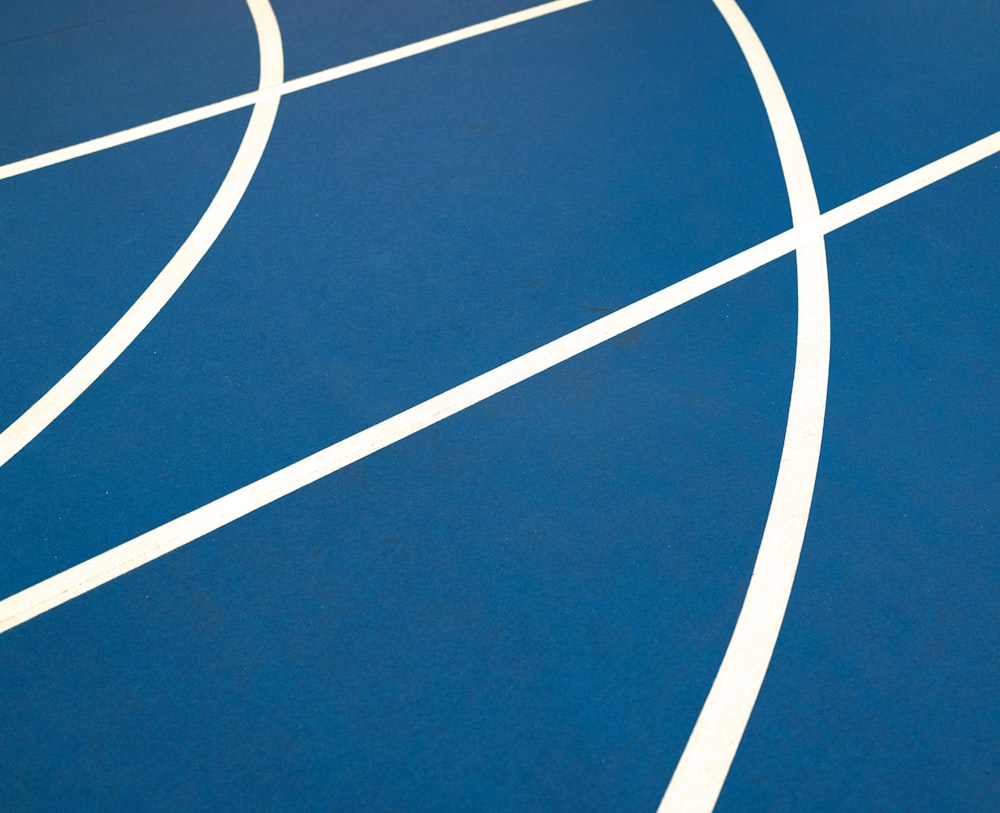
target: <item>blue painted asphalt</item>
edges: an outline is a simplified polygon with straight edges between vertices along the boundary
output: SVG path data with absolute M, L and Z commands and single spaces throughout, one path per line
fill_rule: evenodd
M 0 805 L 6 809 L 655 809 L 715 674 L 747 586 L 777 469 L 794 361 L 795 263 L 787 257 L 435 426 L 0 637 Z M 142 336 L 83 397 L 0 472 L 0 597 L 17 591 L 789 227 L 782 177 L 760 99 L 732 36 L 708 1 L 594 3 L 283 98 L 263 161 L 233 219 L 187 283 Z M 990 810 L 999 787 L 997 484 L 997 158 L 991 159 L 828 237 L 834 341 L 827 430 L 803 561 L 774 661 L 719 804 L 719 810 Z M 0 416 L 5 427 L 99 338 L 177 249 L 220 184 L 248 119 L 242 111 L 0 183 L 0 267 L 9 279 L 0 306 Z M 827 4 L 802 10 L 749 0 L 742 6 L 770 52 L 798 119 L 825 209 L 999 128 L 1000 16 L 988 3 Z M 110 0 L 52 3 L 0 13 L 0 85 L 5 123 L 0 162 L 36 153 L 253 89 L 257 41 L 242 3 L 153 5 L 142 13 Z M 289 78 L 516 9 L 517 2 L 370 4 L 275 1 Z

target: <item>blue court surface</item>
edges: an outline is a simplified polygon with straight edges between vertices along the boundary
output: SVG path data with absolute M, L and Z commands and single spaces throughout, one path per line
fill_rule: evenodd
M 0 6 L 0 803 L 2 811 L 208 810 L 549 811 L 994 811 L 1000 809 L 1000 369 L 1000 5 L 993 1 L 560 0 L 530 7 L 529 0 L 10 0 Z

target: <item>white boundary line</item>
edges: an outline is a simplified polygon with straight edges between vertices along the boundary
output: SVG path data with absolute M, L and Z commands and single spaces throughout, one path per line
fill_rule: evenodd
M 246 93 L 114 133 L 48 152 L 0 165 L 0 180 L 36 170 L 165 132 L 295 92 L 323 84 L 462 41 L 586 3 L 591 0 L 555 0 L 472 25 L 284 82 L 280 75 L 261 82 L 257 90 Z
M 655 293 L 318 452 L 0 601 L 0 634 L 221 527 L 311 483 L 597 345 L 774 260 L 823 235 L 840 228 L 1000 151 L 999 131 L 819 216 L 806 226 L 790 229 Z
M 74 402 L 126 349 L 169 301 L 214 243 L 230 219 L 249 185 L 270 137 L 280 97 L 261 98 L 255 106 L 240 145 L 227 174 L 202 217 L 172 258 L 129 309 L 86 355 L 38 400 L 0 434 L 0 467 L 5 464 Z M 268 0 L 246 0 L 258 37 L 261 87 L 282 81 L 283 76 L 283 54 L 280 30 Z
M 830 311 L 826 251 L 822 233 L 797 246 L 797 280 L 798 302 L 796 356 L 785 436 L 771 504 L 749 585 L 726 653 L 660 805 L 659 813 L 709 813 L 714 807 L 723 786 L 761 688 L 787 608 L 808 521 L 819 460 L 826 405 L 830 346 Z M 736 40 L 753 75 L 772 130 L 788 192 L 793 224 L 799 228 L 819 219 L 820 210 L 805 150 L 788 100 L 764 46 L 735 0 L 713 0 Z

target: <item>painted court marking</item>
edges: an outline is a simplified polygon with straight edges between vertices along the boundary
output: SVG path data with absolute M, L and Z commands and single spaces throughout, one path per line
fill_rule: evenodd
M 248 514 L 342 468 L 620 334 L 789 253 L 795 249 L 1000 151 L 1000 131 L 991 135 L 825 213 L 804 226 L 796 226 L 636 302 L 595 321 L 224 496 L 0 601 L 0 634 Z
M 210 204 L 195 227 L 168 263 L 127 311 L 90 351 L 36 402 L 0 434 L 0 467 L 5 464 L 41 432 L 93 384 L 149 324 L 177 291 L 216 240 L 233 214 L 254 175 L 270 136 L 281 97 L 261 97 L 255 105 L 242 140 L 228 172 Z M 284 63 L 280 30 L 268 0 L 246 0 L 258 36 L 261 87 L 283 80 Z
M 582 4 L 591 0 L 557 0 L 496 18 L 292 80 L 283 83 L 283 55 L 279 28 L 267 0 L 247 0 L 258 34 L 261 64 L 259 90 L 180 114 L 61 149 L 0 166 L 0 180 L 101 151 L 251 105 L 255 108 L 235 160 L 206 213 L 169 263 L 116 324 L 62 379 L 0 434 L 0 468 L 9 461 L 75 401 L 117 359 L 170 300 L 221 233 L 246 190 L 267 145 L 281 96 L 325 83 Z
M 266 101 L 276 100 L 282 96 L 333 81 L 482 35 L 590 2 L 590 0 L 556 0 L 468 26 L 287 81 L 279 74 L 263 79 L 256 90 L 114 133 L 9 163 L 0 166 L 0 180 L 29 172 L 162 133 Z
M 1 633 L 213 531 L 280 498 L 795 250 L 798 259 L 798 320 L 795 370 L 784 446 L 768 518 L 747 593 L 725 657 L 659 808 L 663 811 L 710 811 L 719 796 L 763 681 L 783 619 L 801 551 L 817 469 L 825 408 L 830 330 L 824 235 L 1000 151 L 1000 131 L 821 215 L 802 143 L 783 89 L 760 40 L 734 0 L 713 0 L 734 34 L 755 79 L 773 131 L 789 196 L 793 228 L 470 380 L 148 532 L 0 601 Z M 258 34 L 261 61 L 259 90 L 111 135 L 0 167 L 1 179 L 122 144 L 253 104 L 254 110 L 233 164 L 207 211 L 177 254 L 119 322 L 61 381 L 0 436 L 0 467 L 26 445 L 104 372 L 166 304 L 220 234 L 244 194 L 265 149 L 281 96 L 583 3 L 590 0 L 559 0 L 285 82 L 279 28 L 267 0 L 247 0 Z
M 823 234 L 801 241 L 796 250 L 798 314 L 795 364 L 784 443 L 770 508 L 751 577 L 739 616 L 722 662 L 659 807 L 659 812 L 707 813 L 713 809 L 724 784 L 767 671 L 787 607 L 808 522 L 819 459 L 826 405 L 830 346 L 830 310 L 826 252 Z M 742 51 L 756 83 L 774 136 L 787 189 L 794 226 L 803 226 L 819 219 L 819 206 L 805 150 L 789 102 L 763 44 L 735 0 L 713 0 Z

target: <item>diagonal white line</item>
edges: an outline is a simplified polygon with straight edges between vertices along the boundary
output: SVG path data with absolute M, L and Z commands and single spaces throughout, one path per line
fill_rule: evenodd
M 602 318 L 227 495 L 0 601 L 0 634 L 221 527 L 249 513 L 512 386 L 778 258 L 815 239 L 817 235 L 826 234 L 1000 151 L 1000 131 L 828 212 L 804 227 L 790 229 L 666 288 Z
M 329 82 L 528 21 L 586 3 L 591 0 L 555 0 L 472 25 L 284 82 L 275 82 L 246 93 L 124 130 L 30 157 L 0 165 L 0 180 L 33 171 L 162 133 L 255 104 L 266 99 L 272 99 Z

